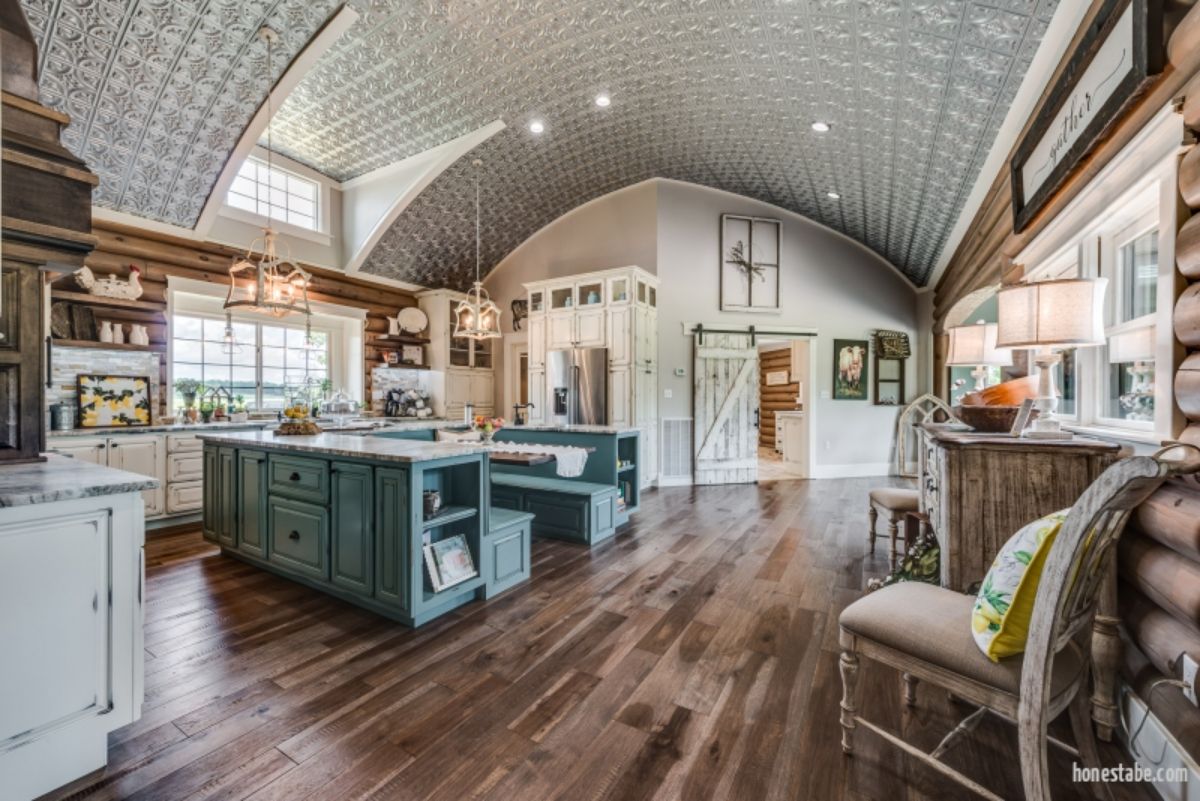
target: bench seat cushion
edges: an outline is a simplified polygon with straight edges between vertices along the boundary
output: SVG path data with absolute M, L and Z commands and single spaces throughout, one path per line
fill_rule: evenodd
M 492 506 L 489 511 L 489 534 L 530 521 L 535 517 L 532 513 L 519 511 L 500 507 Z
M 493 472 L 491 476 L 493 483 L 515 488 L 527 490 L 534 490 L 586 496 L 616 492 L 616 487 L 611 485 L 580 481 L 532 476 L 511 473 Z

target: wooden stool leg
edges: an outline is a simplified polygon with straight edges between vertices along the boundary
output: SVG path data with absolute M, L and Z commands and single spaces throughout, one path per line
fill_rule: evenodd
M 889 566 L 890 570 L 894 571 L 896 567 L 896 549 L 898 534 L 898 524 L 894 513 L 889 518 L 889 526 L 888 526 L 890 545 L 889 552 Z
M 845 754 L 853 754 L 853 736 L 856 725 L 856 709 L 854 697 L 859 663 L 857 655 L 853 650 L 845 649 L 840 654 L 839 665 L 843 686 L 843 696 L 840 706 L 840 722 L 842 729 L 842 749 Z
M 869 508 L 869 554 L 874 556 L 876 543 L 876 527 L 878 515 L 878 511 L 872 503 Z

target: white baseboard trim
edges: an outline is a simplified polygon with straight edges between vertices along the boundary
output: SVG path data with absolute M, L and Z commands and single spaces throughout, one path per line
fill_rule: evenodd
M 874 463 L 831 465 L 817 464 L 812 472 L 811 477 L 815 479 L 824 479 L 870 477 L 886 477 L 891 473 L 892 465 L 888 462 L 883 463 Z
M 1120 689 L 1120 702 L 1126 723 L 1136 731 L 1140 727 L 1136 753 L 1129 742 L 1130 732 L 1122 731 L 1121 738 L 1129 752 L 1140 767 L 1150 772 L 1165 771 L 1176 773 L 1181 769 L 1187 771 L 1186 781 L 1174 781 L 1154 780 L 1150 782 L 1163 801 L 1200 801 L 1200 766 L 1152 713 L 1142 726 L 1143 719 L 1148 710 L 1147 706 L 1128 686 L 1122 685 Z
M 657 487 L 688 486 L 693 485 L 693 479 L 689 476 L 673 476 L 669 477 L 660 475 L 656 482 Z

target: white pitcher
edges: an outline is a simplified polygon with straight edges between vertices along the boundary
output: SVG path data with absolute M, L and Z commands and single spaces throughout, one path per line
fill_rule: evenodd
M 117 323 L 113 325 L 112 332 L 112 344 L 124 344 L 125 340 L 124 331 L 124 325 Z
M 112 325 L 110 321 L 105 320 L 101 322 L 100 341 L 104 343 L 109 343 L 113 342 L 113 334 Z
M 144 346 L 149 344 L 148 332 L 145 325 L 135 324 L 131 324 L 131 329 L 129 337 L 130 343 Z

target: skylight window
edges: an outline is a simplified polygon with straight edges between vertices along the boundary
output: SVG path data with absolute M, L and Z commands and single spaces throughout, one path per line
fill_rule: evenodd
M 228 206 L 283 222 L 313 231 L 319 231 L 319 207 L 320 187 L 317 182 L 276 166 L 268 167 L 267 162 L 251 156 L 243 164 L 229 190 L 226 201 Z

